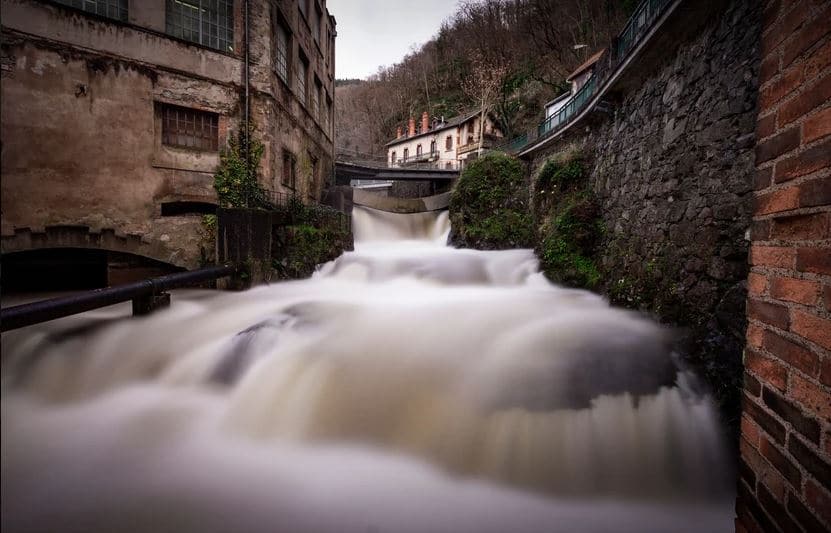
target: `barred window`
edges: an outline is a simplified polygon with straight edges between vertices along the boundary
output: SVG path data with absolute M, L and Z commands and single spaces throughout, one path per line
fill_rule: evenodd
M 223 51 L 233 51 L 233 0 L 166 0 L 166 31 L 169 35 Z
M 281 180 L 282 184 L 294 190 L 296 186 L 296 158 L 289 150 L 283 150 Z
M 171 105 L 162 104 L 162 142 L 166 145 L 212 151 L 218 151 L 218 114 L 207 112 Z
M 289 33 L 282 24 L 278 22 L 276 26 L 276 50 L 275 67 L 278 75 L 284 82 L 288 83 L 288 68 L 289 46 Z
M 307 84 L 308 67 L 309 65 L 308 61 L 301 53 L 298 64 L 297 73 L 297 94 L 304 106 L 308 105 Z
M 126 22 L 128 19 L 128 0 L 55 0 L 59 3 L 86 11 L 92 13 L 110 18 Z

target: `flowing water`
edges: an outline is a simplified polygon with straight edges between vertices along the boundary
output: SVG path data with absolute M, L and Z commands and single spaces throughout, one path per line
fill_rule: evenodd
M 144 318 L 103 323 L 101 312 L 3 334 L 2 463 L 2 523 L 4 531 L 477 532 L 730 531 L 733 517 L 728 468 L 713 407 L 692 376 L 678 367 L 670 350 L 670 334 L 640 315 L 612 308 L 596 294 L 553 286 L 540 275 L 532 250 L 485 252 L 445 247 L 449 226 L 447 214 L 394 215 L 356 207 L 353 217 L 357 249 L 321 267 L 312 279 L 205 297 L 175 297 L 172 309 Z

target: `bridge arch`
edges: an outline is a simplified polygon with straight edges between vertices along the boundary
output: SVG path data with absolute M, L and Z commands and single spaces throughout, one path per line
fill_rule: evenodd
M 0 241 L 0 250 L 4 257 L 14 253 L 41 250 L 72 249 L 85 250 L 98 250 L 145 258 L 153 262 L 169 266 L 172 270 L 191 269 L 199 266 L 200 251 L 199 246 L 208 244 L 196 236 L 191 237 L 187 247 L 183 246 L 181 231 L 164 233 L 155 231 L 149 235 L 126 234 L 111 228 L 95 230 L 85 225 L 52 225 L 35 231 L 29 228 L 15 229 L 13 235 L 4 235 Z M 195 217 L 190 225 L 201 224 Z M 193 234 L 193 228 L 189 228 L 188 234 Z

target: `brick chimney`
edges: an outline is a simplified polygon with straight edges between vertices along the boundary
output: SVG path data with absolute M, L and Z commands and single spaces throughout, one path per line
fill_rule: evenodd
M 415 121 L 413 117 L 409 117 L 408 128 L 408 135 L 410 136 L 414 136 L 415 134 Z
M 427 111 L 424 111 L 421 118 L 421 129 L 422 133 L 426 133 L 429 129 L 429 115 Z
M 400 139 L 403 135 L 402 127 L 400 126 L 398 126 L 396 132 L 396 139 Z

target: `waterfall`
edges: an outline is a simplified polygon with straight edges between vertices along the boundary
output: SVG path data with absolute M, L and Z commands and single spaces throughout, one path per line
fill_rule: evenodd
M 319 268 L 313 278 L 206 297 L 205 291 L 176 294 L 171 309 L 146 317 L 95 324 L 102 316 L 73 317 L 3 334 L 2 451 L 3 527 L 13 531 L 562 531 L 728 531 L 733 518 L 729 469 L 714 407 L 693 376 L 678 365 L 671 351 L 671 333 L 639 314 L 614 308 L 594 293 L 555 286 L 541 277 L 532 250 L 481 251 L 453 249 L 445 245 L 450 227 L 446 212 L 397 215 L 356 207 L 353 216 L 356 249 Z

